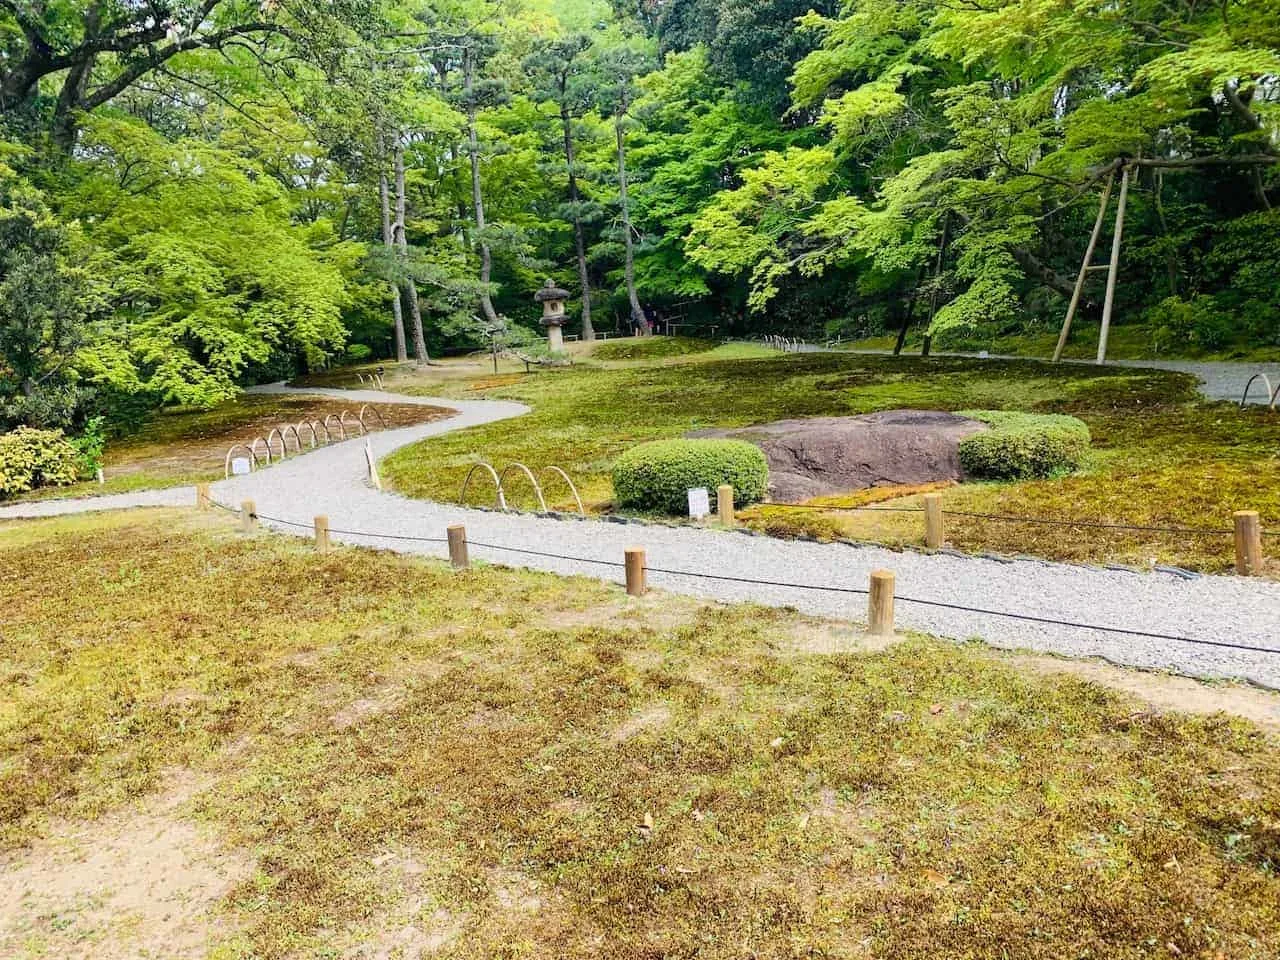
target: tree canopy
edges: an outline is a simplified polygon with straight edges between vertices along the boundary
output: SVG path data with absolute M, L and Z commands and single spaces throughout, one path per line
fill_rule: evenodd
M 1013 332 L 1055 327 L 1065 312 L 1103 196 L 1108 197 L 1099 246 L 1109 245 L 1121 181 L 1128 206 L 1115 304 L 1117 322 L 1148 324 L 1170 342 L 1280 344 L 1280 215 L 1272 209 L 1280 154 L 1280 4 L 1273 0 L 1115 0 L 826 0 L 495 0 L 465 4 L 450 0 L 0 0 L 0 419 L 71 426 L 132 396 L 145 403 L 216 403 L 249 382 L 364 356 L 417 358 L 483 345 L 495 329 L 538 331 L 532 292 L 548 277 L 572 289 L 583 336 L 671 325 L 812 335 L 979 330 Z M 1088 274 L 1079 313 L 1099 316 L 1103 280 Z

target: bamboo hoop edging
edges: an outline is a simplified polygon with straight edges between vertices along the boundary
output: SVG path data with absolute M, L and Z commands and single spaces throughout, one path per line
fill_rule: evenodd
M 367 435 L 368 432 L 363 423 L 347 410 L 343 410 L 339 415 L 339 422 L 345 425 L 346 420 L 349 416 L 355 425 L 360 427 L 361 435 Z M 345 439 L 345 430 L 344 437 Z
M 298 433 L 300 445 L 301 441 L 301 429 L 305 428 L 309 430 L 311 436 L 309 449 L 313 450 L 317 447 L 319 440 L 314 421 L 303 420 L 299 422 L 294 431 Z
M 358 418 L 367 435 L 368 431 L 367 425 L 365 425 L 365 416 L 366 412 L 375 414 L 378 418 L 381 429 L 386 430 L 387 426 L 385 419 L 377 408 L 367 404 L 362 407 Z
M 522 471 L 530 481 L 542 511 L 547 512 L 548 508 L 541 487 L 536 478 L 525 464 L 518 462 L 513 462 L 506 467 L 499 478 L 500 487 L 505 491 L 506 476 L 514 469 Z
M 263 443 L 266 449 L 266 463 L 269 467 L 273 462 L 272 453 L 269 441 L 258 435 L 249 445 L 251 450 L 257 458 L 257 446 L 259 442 Z
M 235 443 L 229 450 L 224 461 L 224 480 L 230 477 L 231 464 L 232 456 L 237 449 L 243 450 L 250 453 L 250 457 L 251 471 L 256 462 L 257 456 L 253 449 L 243 443 Z
M 496 470 L 488 462 L 480 461 L 472 466 L 463 484 L 459 499 L 461 503 L 465 505 L 467 492 L 470 483 L 476 471 L 482 468 L 488 471 L 495 484 L 498 507 L 504 511 L 508 509 L 501 480 Z
M 1262 380 L 1267 397 L 1268 409 L 1274 412 L 1276 408 L 1277 399 L 1280 398 L 1280 384 L 1273 390 L 1270 380 L 1266 373 L 1260 372 L 1251 377 L 1246 386 L 1239 405 L 1241 410 L 1247 406 L 1249 393 L 1254 383 L 1260 379 Z
M 575 484 L 566 472 L 558 466 L 553 465 L 543 468 L 542 473 L 553 472 L 559 475 L 568 485 L 575 499 L 578 509 L 580 515 L 585 516 L 585 508 Z

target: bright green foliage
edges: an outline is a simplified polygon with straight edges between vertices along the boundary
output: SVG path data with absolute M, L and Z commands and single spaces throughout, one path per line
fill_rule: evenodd
M 617 458 L 613 468 L 613 483 L 618 507 L 683 514 L 688 511 L 688 490 L 702 487 L 714 492 L 722 484 L 733 485 L 735 504 L 744 505 L 763 500 L 768 484 L 768 465 L 763 452 L 752 444 L 736 440 L 676 439 L 646 443 L 632 448 Z
M 115 300 L 128 305 L 119 315 L 138 383 L 180 403 L 208 405 L 236 394 L 238 378 L 250 364 L 265 364 L 275 352 L 297 353 L 315 366 L 344 344 L 342 311 L 348 300 L 345 277 L 356 269 L 363 251 L 358 245 L 338 242 L 325 221 L 300 226 L 290 222 L 291 205 L 283 188 L 251 162 L 198 141 L 167 142 L 146 128 L 130 122 L 94 120 L 86 134 L 95 156 L 70 209 L 93 224 L 90 237 L 103 251 L 99 268 L 110 273 Z M 119 344 L 107 342 L 104 350 L 114 351 Z
M 1091 436 L 1087 425 L 1075 417 L 1051 414 L 1034 414 L 1009 411 L 958 411 L 959 415 L 987 423 L 991 429 L 966 438 L 960 442 L 958 455 L 967 474 L 991 479 L 1016 480 L 1051 477 L 1068 473 L 1078 468 L 1089 451 Z
M 80 451 L 63 434 L 61 430 L 40 430 L 24 426 L 0 435 L 0 499 L 47 485 L 67 485 L 75 482 L 80 474 L 81 462 Z
M 74 418 L 86 394 L 76 379 L 72 364 L 85 339 L 91 312 L 97 308 L 97 294 L 87 271 L 73 262 L 83 247 L 77 232 L 56 221 L 41 194 L 19 179 L 12 170 L 0 163 L 0 424 L 65 425 Z

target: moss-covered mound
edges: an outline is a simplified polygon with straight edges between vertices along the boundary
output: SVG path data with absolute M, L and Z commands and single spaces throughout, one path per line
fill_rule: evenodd
M 657 441 L 640 445 L 625 452 L 615 462 L 612 476 L 617 506 L 682 515 L 688 508 L 688 489 L 704 487 L 713 492 L 723 483 L 734 486 L 736 504 L 740 506 L 761 500 L 767 491 L 768 467 L 764 453 L 751 443 L 734 440 L 691 439 Z
M 960 460 L 967 474 L 979 477 L 1010 480 L 1059 476 L 1072 472 L 1080 466 L 1089 449 L 1091 438 L 1087 425 L 1076 417 L 1048 414 L 1035 414 L 1007 411 L 962 411 L 960 415 L 988 424 L 991 429 L 964 439 L 959 446 Z
M 716 346 L 712 341 L 685 337 L 652 337 L 634 338 L 605 341 L 596 346 L 591 353 L 593 359 L 609 361 L 624 360 L 658 359 L 700 353 L 712 350 Z

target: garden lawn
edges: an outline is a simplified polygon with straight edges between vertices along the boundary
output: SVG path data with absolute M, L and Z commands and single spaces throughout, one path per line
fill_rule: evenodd
M 353 418 L 359 414 L 361 405 L 326 398 L 246 394 L 206 410 L 194 408 L 168 408 L 152 414 L 133 434 L 108 442 L 104 458 L 105 485 L 90 481 L 69 486 L 40 488 L 18 499 L 82 496 L 173 486 L 223 478 L 226 455 L 231 445 L 266 436 L 274 428 L 309 420 L 323 421 L 326 415 L 348 411 Z M 374 404 L 390 427 L 411 425 L 448 416 L 450 411 L 418 405 Z M 304 450 L 309 448 L 310 432 L 303 431 Z M 278 454 L 280 445 L 273 442 L 273 450 Z M 376 417 L 369 420 L 378 428 Z M 292 438 L 288 450 L 294 452 Z
M 958 358 L 919 359 L 833 354 L 791 355 L 725 360 L 714 351 L 645 366 L 615 369 L 577 368 L 476 380 L 473 395 L 516 399 L 531 405 L 533 414 L 515 421 L 429 440 L 403 449 L 386 460 L 382 476 L 403 494 L 456 501 L 469 468 L 479 458 L 501 467 L 518 460 L 537 470 L 555 464 L 570 472 L 593 512 L 612 509 L 611 466 L 622 451 L 644 441 L 682 436 L 699 428 L 741 426 L 794 417 L 853 415 L 894 408 L 1020 410 L 1078 415 L 1090 426 L 1094 450 L 1082 472 L 1068 478 L 1008 484 L 969 484 L 945 492 L 944 506 L 955 511 L 1230 530 L 1233 510 L 1257 509 L 1272 529 L 1280 527 L 1280 417 L 1263 409 L 1199 402 L 1190 376 L 1162 371 L 1021 362 L 994 363 Z M 950 518 L 951 544 L 965 550 L 1031 554 L 1054 559 L 1141 564 L 1168 563 L 1211 571 L 1227 570 L 1232 562 L 1231 538 L 1091 530 Z M 768 522 L 750 521 L 780 535 L 854 536 L 894 543 L 920 542 L 922 521 L 910 515 L 865 517 L 770 509 Z M 514 485 L 508 496 L 513 505 L 532 506 L 532 493 Z M 552 483 L 547 497 L 562 508 L 572 504 L 569 494 Z M 407 378 L 396 389 L 432 393 Z M 872 500 L 894 495 L 893 491 L 872 491 Z M 834 502 L 863 502 L 867 494 Z
M 919 638 L 868 648 L 850 629 L 776 610 L 706 606 L 660 595 L 631 600 L 616 586 L 484 566 L 459 575 L 440 563 L 344 547 L 320 557 L 302 540 L 234 534 L 229 517 L 166 511 L 0 524 L 0 685 L 0 953 L 6 957 L 139 956 L 142 943 L 169 957 L 250 958 L 368 956 L 607 958 L 789 956 L 907 958 L 1269 958 L 1280 952 L 1280 752 L 1273 737 L 1241 720 L 1164 714 L 1079 679 L 1017 672 L 1006 655 Z

